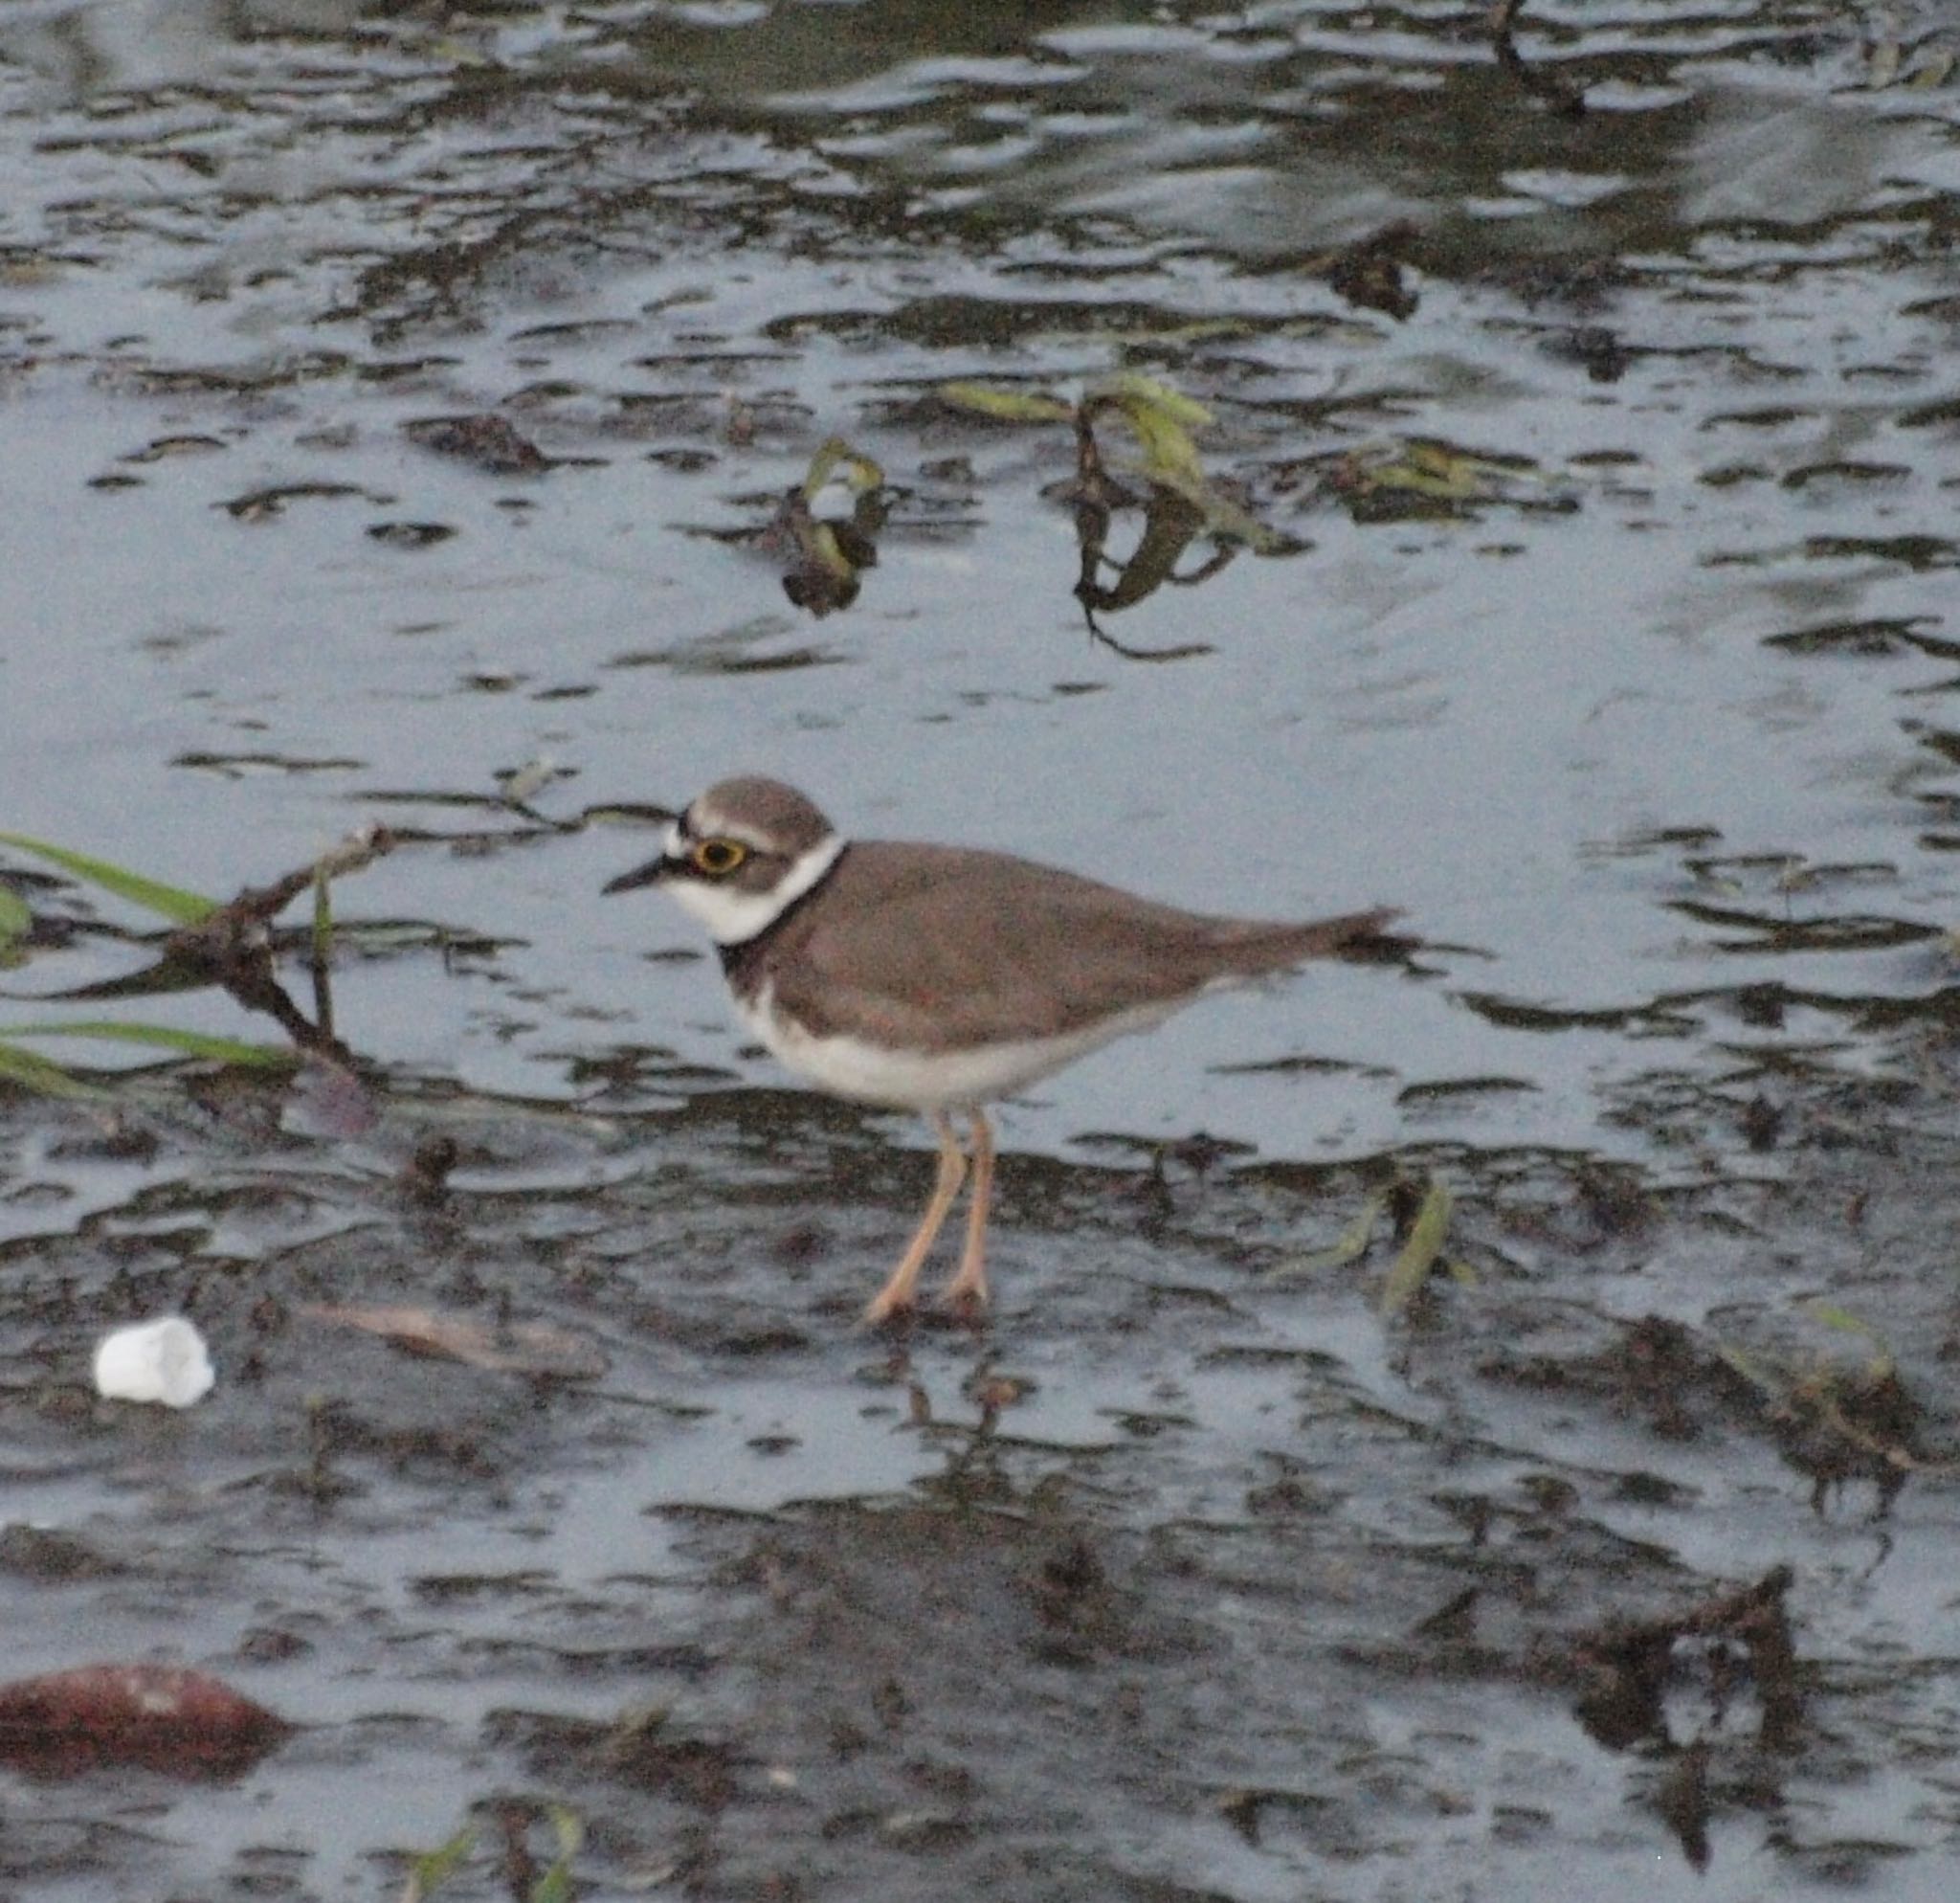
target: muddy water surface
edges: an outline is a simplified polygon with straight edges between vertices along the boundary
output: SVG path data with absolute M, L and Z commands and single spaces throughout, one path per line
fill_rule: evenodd
M 529 1895 L 562 1855 L 581 1895 L 1099 1897 L 1947 1896 L 1960 1830 L 1960 1691 L 1954 1682 L 1953 772 L 1955 38 L 1940 9 L 1527 4 L 1505 41 L 1469 8 L 627 4 L 535 11 L 18 4 L 0 18 L 0 822 L 225 897 L 377 822 L 402 843 L 341 885 L 333 1030 L 362 1086 L 279 1082 L 98 1041 L 33 1041 L 105 1094 L 0 1102 L 0 1611 L 10 1677 L 100 1660 L 180 1661 L 216 1673 L 301 1727 L 251 1768 L 199 1782 L 131 1765 L 0 1771 L 0 1893 L 40 1897 L 398 1894 L 408 1855 L 478 1829 L 441 1895 Z M 684 920 L 597 887 L 650 845 L 592 808 L 679 800 L 738 767 L 798 780 L 855 829 L 1003 843 L 1195 905 L 1280 913 L 1392 901 L 1430 944 L 1410 967 L 1344 968 L 1201 1010 L 1007 1107 L 992 1325 L 874 1337 L 855 1326 L 925 1188 L 917 1131 L 793 1091 L 743 1041 Z M 36 926 L 0 979 L 0 1030 L 59 1017 L 275 1036 L 218 986 L 156 990 L 140 911 L 10 853 Z M 1264 527 L 1259 549 L 1218 542 L 1105 442 L 1121 496 L 1100 526 L 1084 509 L 1071 431 L 949 404 L 953 381 L 1067 400 L 1126 372 L 1201 402 L 1204 477 Z M 182 1418 L 96 1403 L 85 1372 L 103 1326 L 176 1309 L 212 1335 L 218 1391 Z M 359 1303 L 559 1332 L 585 1358 L 559 1376 L 411 1357 L 318 1311 Z M 1451 1273 L 1385 1317 L 1398 1194 L 1366 1256 L 1312 1266 L 1384 1189 L 1447 1183 Z M 784 501 L 832 437 L 881 470 L 875 491 L 817 498 L 876 559 L 813 581 Z

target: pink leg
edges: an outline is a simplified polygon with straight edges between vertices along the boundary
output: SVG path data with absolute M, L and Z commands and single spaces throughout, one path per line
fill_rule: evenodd
M 931 1196 L 919 1226 L 899 1264 L 864 1313 L 865 1322 L 875 1325 L 914 1305 L 916 1286 L 923 1264 L 932 1247 L 965 1178 L 968 1166 L 952 1126 L 943 1112 L 935 1112 L 932 1121 L 939 1140 L 937 1175 Z
M 948 1306 L 983 1309 L 988 1305 L 989 1293 L 985 1267 L 985 1242 L 994 1170 L 995 1154 L 990 1125 L 984 1111 L 977 1109 L 971 1113 L 973 1146 L 971 1154 L 972 1185 L 965 1245 L 958 1269 L 944 1294 Z

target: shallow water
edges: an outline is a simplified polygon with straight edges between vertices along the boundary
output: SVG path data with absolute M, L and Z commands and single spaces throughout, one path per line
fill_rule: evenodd
M 31 1550 L 0 1572 L 17 1671 L 150 1655 L 207 1665 L 309 1728 L 234 1786 L 0 1783 L 0 1882 L 27 1894 L 371 1894 L 496 1795 L 572 1805 L 587 1892 L 1453 1895 L 1941 1893 L 1953 1841 L 1949 1165 L 1952 772 L 1954 35 L 1937 9 L 1527 5 L 1508 66 L 1473 12 L 1441 7 L 691 6 L 631 4 L 442 16 L 320 7 L 16 6 L 0 24 L 0 822 L 225 897 L 378 819 L 408 838 L 336 893 L 362 934 L 334 973 L 335 1027 L 368 1075 L 357 1112 L 157 1070 L 100 1108 L 11 1104 L 0 1169 L 6 1519 L 56 1531 L 112 1563 L 56 1581 Z M 1199 907 L 1283 914 L 1392 902 L 1428 944 L 1411 969 L 1345 967 L 1201 1008 L 1005 1108 L 994 1326 L 887 1343 L 853 1329 L 924 1188 L 919 1131 L 793 1093 L 744 1041 L 685 920 L 597 887 L 649 847 L 622 826 L 540 830 L 496 801 L 496 775 L 542 761 L 554 819 L 762 768 L 806 785 L 850 829 L 1003 844 Z M 1068 431 L 985 421 L 937 397 L 955 379 L 1062 393 L 1127 369 L 1205 403 L 1204 469 L 1293 548 L 1213 564 L 1200 535 L 1161 587 L 1085 621 Z M 1789 1561 L 1805 1726 L 1766 1745 L 1743 1699 L 1609 1748 L 1579 1722 L 1587 1635 L 1704 1602 Z M 552 1319 L 607 1348 L 599 1380 L 546 1384 L 419 1360 L 304 1316 L 306 1303 L 406 1302 Z M 875 561 L 837 613 L 799 609 L 765 531 L 834 434 L 883 467 Z M 82 929 L 2 974 L 0 1022 L 112 1014 L 234 1037 L 270 1034 L 219 991 L 51 1003 L 144 970 L 155 947 Z M 1388 1260 L 1269 1278 L 1335 1237 L 1386 1178 L 1435 1174 L 1456 1190 L 1449 1252 L 1475 1273 L 1386 1320 L 1373 1306 Z M 180 1306 L 213 1336 L 220 1393 L 183 1421 L 96 1407 L 78 1385 L 99 1326 Z M 43 919 L 142 924 L 117 900 L 48 878 L 22 887 Z M 408 1165 L 433 1134 L 461 1154 L 432 1207 Z M 1858 1412 L 1888 1356 L 1917 1417 Z M 456 1893 L 507 1893 L 491 1828 Z M 35 1048 L 97 1068 L 154 1054 L 74 1041 Z M 673 1708 L 654 1744 L 616 1728 L 649 1704 Z M 1474 1583 L 1471 1622 L 1425 1622 Z

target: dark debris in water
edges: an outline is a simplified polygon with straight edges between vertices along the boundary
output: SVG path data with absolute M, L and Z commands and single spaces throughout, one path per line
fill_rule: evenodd
M 369 538 L 390 548 L 414 550 L 432 548 L 456 537 L 460 531 L 450 524 L 392 521 L 369 525 L 365 531 Z
M 370 504 L 381 504 L 388 499 L 368 492 L 355 484 L 326 481 L 313 481 L 275 485 L 251 491 L 229 499 L 217 505 L 235 519 L 256 524 L 280 517 L 294 502 L 303 501 L 358 499 Z
M 415 418 L 402 424 L 404 434 L 426 450 L 465 462 L 490 475 L 541 474 L 552 467 L 552 461 L 507 418 L 491 414 Z
M 291 1727 L 280 1717 L 206 1672 L 140 1663 L 78 1666 L 0 1685 L 0 1764 L 37 1780 L 63 1781 L 94 1772 L 149 1771 L 165 1779 L 234 1780 L 251 1769 L 289 1734 Z

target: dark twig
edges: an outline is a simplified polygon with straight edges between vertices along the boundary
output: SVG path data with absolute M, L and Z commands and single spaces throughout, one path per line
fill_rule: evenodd
M 1563 117 L 1578 118 L 1587 111 L 1583 91 L 1527 65 L 1516 46 L 1513 31 L 1517 17 L 1523 10 L 1523 0 L 1495 0 L 1488 19 L 1498 65 L 1520 85 Z

